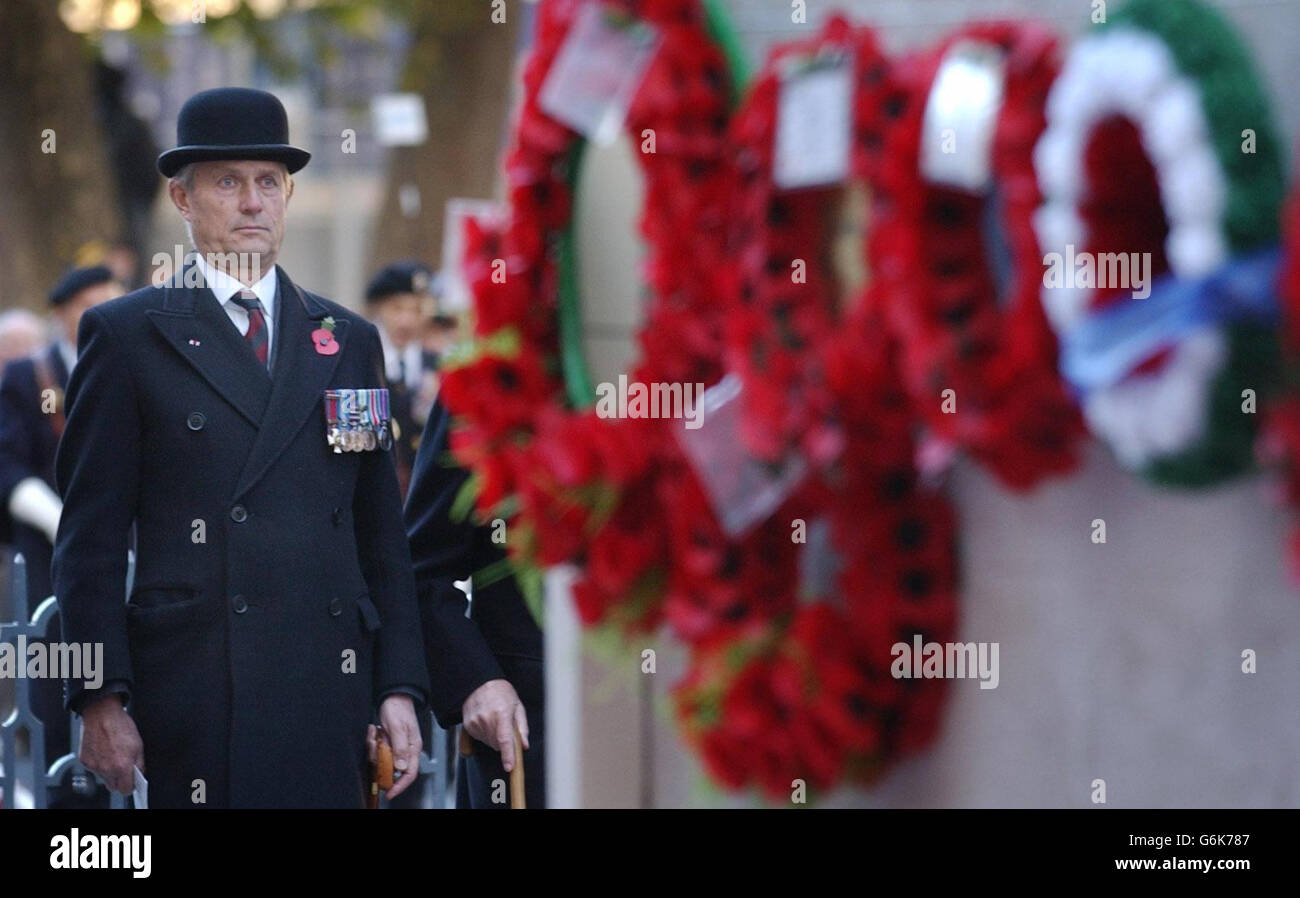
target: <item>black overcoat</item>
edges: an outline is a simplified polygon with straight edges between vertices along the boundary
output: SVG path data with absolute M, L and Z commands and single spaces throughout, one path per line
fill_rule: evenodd
M 191 806 L 201 779 L 208 807 L 359 807 L 363 800 L 365 728 L 380 697 L 397 688 L 426 694 L 427 678 L 397 480 L 390 452 L 335 453 L 326 443 L 325 389 L 382 386 L 381 344 L 373 326 L 340 305 L 299 289 L 278 267 L 278 298 L 269 374 L 207 287 L 148 287 L 86 311 L 79 329 L 79 358 L 67 390 L 67 424 L 56 458 L 57 481 L 65 503 L 52 568 L 68 641 L 104 643 L 105 680 L 127 681 L 143 743 L 151 806 Z M 318 354 L 310 335 L 331 315 L 338 352 Z M 136 569 L 130 601 L 123 602 L 129 531 L 135 524 Z M 86 684 L 69 679 L 66 699 L 74 704 Z

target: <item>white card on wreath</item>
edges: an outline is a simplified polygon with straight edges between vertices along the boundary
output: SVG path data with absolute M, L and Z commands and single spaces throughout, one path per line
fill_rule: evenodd
M 743 383 L 737 375 L 728 374 L 698 398 L 698 427 L 683 426 L 674 428 L 678 443 L 700 482 L 715 514 L 724 531 L 733 538 L 740 536 L 775 512 L 801 482 L 809 468 L 802 455 L 792 451 L 776 466 L 766 465 L 746 452 L 740 432 L 741 424 Z
M 774 184 L 781 189 L 796 189 L 844 182 L 849 176 L 852 129 L 852 57 L 845 52 L 829 56 L 793 63 L 782 76 L 779 95 L 773 171 Z
M 582 7 L 548 73 L 537 100 L 542 110 L 597 144 L 610 145 L 619 134 L 631 103 L 660 44 L 659 31 L 649 24 L 594 2 Z
M 504 204 L 491 200 L 467 198 L 450 198 L 445 205 L 442 250 L 442 278 L 439 284 L 442 293 L 438 296 L 438 310 L 443 313 L 464 313 L 470 311 L 472 306 L 472 295 L 464 274 L 465 228 L 468 221 L 472 219 L 493 227 L 501 227 L 505 220 L 507 211 Z
M 1002 51 L 993 44 L 970 40 L 957 42 L 945 55 L 935 76 L 924 113 L 919 167 L 927 181 L 973 192 L 984 192 L 992 183 L 992 145 L 1003 100 L 1005 62 Z

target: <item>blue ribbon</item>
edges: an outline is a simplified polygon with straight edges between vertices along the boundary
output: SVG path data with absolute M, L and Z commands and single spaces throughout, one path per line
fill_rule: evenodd
M 1281 247 L 1274 246 L 1231 259 L 1220 268 L 1200 278 L 1186 279 L 1166 274 L 1153 283 L 1150 295 L 1144 298 L 1130 297 L 1106 306 L 1061 338 L 1060 370 L 1063 376 L 1080 394 L 1118 384 L 1145 359 L 1193 331 L 1209 325 L 1221 325 L 1249 318 L 1260 323 L 1276 323 L 1280 316 L 1276 287 L 1281 258 Z

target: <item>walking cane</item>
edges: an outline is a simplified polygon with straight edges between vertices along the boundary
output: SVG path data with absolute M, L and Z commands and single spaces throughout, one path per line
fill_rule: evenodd
M 514 768 L 510 773 L 510 782 L 509 786 L 511 809 L 526 809 L 526 802 L 523 751 L 521 736 L 516 725 L 512 725 L 512 730 L 516 762 Z M 473 739 L 462 724 L 460 728 L 459 743 L 459 752 L 461 756 L 468 758 L 474 755 Z
M 394 757 L 391 744 L 385 730 L 382 726 L 376 726 L 376 762 L 374 766 L 371 784 L 367 799 L 367 809 L 378 809 L 380 793 L 392 788 L 395 782 L 394 775 Z

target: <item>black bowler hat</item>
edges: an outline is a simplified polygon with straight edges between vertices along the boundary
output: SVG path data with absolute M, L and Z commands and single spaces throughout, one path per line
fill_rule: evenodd
M 110 269 L 104 266 L 69 268 L 50 291 L 48 299 L 52 306 L 60 306 L 85 289 L 114 281 L 114 276 Z
M 405 261 L 391 264 L 380 270 L 371 280 L 366 291 L 365 298 L 367 302 L 376 302 L 394 294 L 407 293 L 423 294 L 429 293 L 434 279 L 431 269 L 424 264 L 414 261 Z
M 218 88 L 200 92 L 189 99 L 179 113 L 177 125 L 177 146 L 161 154 L 157 161 L 158 170 L 166 177 L 171 177 L 185 165 L 193 162 L 217 160 L 265 160 L 283 162 L 291 174 L 307 164 L 311 153 L 288 144 L 288 121 L 283 105 L 272 93 L 248 88 Z

